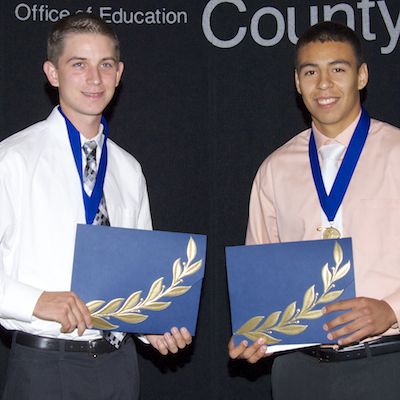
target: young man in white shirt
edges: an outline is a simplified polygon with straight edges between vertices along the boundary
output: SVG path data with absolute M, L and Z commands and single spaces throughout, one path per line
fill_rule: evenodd
M 84 302 L 70 290 L 76 223 L 104 224 L 121 227 L 147 229 L 152 228 L 146 185 L 139 163 L 129 154 L 107 138 L 106 126 L 102 113 L 111 100 L 120 81 L 124 66 L 120 60 L 118 38 L 109 25 L 93 15 L 82 13 L 65 18 L 54 25 L 48 40 L 48 60 L 42 66 L 50 84 L 58 89 L 60 106 L 54 109 L 48 118 L 4 140 L 0 145 L 0 299 L 0 324 L 12 333 L 12 344 L 3 399 L 116 399 L 137 399 L 139 392 L 138 370 L 135 346 L 129 335 L 123 338 L 118 348 L 107 341 L 101 332 L 92 329 L 90 314 Z M 87 205 L 83 200 L 86 184 L 79 172 L 85 169 L 85 151 L 79 147 L 74 149 L 73 143 L 80 143 L 84 149 L 87 142 L 92 142 L 97 151 L 93 154 L 99 169 L 96 179 L 100 179 L 102 158 L 108 156 L 107 169 L 103 171 L 104 181 L 99 190 L 101 200 L 95 206 L 93 217 L 89 219 Z M 185 329 L 175 327 L 163 335 L 148 335 L 147 340 L 162 354 L 174 353 L 191 343 L 191 334 Z

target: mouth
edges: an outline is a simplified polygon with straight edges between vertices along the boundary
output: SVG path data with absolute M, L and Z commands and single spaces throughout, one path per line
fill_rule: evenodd
M 101 98 L 103 96 L 103 92 L 82 92 L 82 93 L 84 96 L 95 100 Z
M 319 97 L 315 99 L 318 105 L 322 107 L 328 107 L 338 102 L 339 98 L 337 97 Z

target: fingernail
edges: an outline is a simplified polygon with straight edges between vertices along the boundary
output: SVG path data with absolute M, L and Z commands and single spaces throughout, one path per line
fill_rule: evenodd
M 247 340 L 243 340 L 242 343 L 246 348 L 248 345 L 248 341 Z
M 260 348 L 264 354 L 265 353 L 267 352 L 267 346 L 264 345 L 260 347 L 262 348 Z
M 327 337 L 329 340 L 333 340 L 333 336 L 330 332 L 327 336 Z
M 177 327 L 173 327 L 171 330 L 171 332 L 175 334 L 178 333 L 178 328 Z
M 323 307 L 321 310 L 322 313 L 325 314 L 326 314 L 327 310 L 326 311 L 326 307 Z
M 257 339 L 257 344 L 260 344 L 261 345 L 265 343 L 265 342 L 264 338 L 261 338 Z
M 328 327 L 326 323 L 325 325 L 324 323 L 323 328 L 325 331 L 328 331 Z
M 338 344 L 341 346 L 343 344 L 342 340 L 338 340 Z

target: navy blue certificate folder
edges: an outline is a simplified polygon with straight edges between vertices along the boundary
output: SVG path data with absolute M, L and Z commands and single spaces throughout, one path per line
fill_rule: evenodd
M 246 246 L 226 247 L 226 254 L 232 328 L 232 333 L 236 344 L 245 339 L 251 342 L 263 336 L 268 346 L 268 352 L 297 348 L 313 344 L 328 343 L 327 334 L 322 327 L 325 322 L 334 318 L 335 314 L 323 315 L 321 309 L 329 303 L 355 297 L 353 263 L 351 238 L 333 240 L 321 240 Z
M 91 313 L 94 327 L 98 329 L 142 333 L 163 333 L 170 330 L 173 326 L 187 327 L 191 334 L 195 334 L 200 295 L 205 266 L 206 240 L 205 235 L 142 230 L 86 225 L 78 225 L 77 229 L 71 289 L 85 302 Z

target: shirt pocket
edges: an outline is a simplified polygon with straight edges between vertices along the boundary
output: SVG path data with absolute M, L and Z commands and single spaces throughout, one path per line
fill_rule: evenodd
M 357 208 L 353 216 L 354 219 L 353 224 L 357 227 L 354 239 L 355 243 L 362 253 L 363 262 L 368 265 L 367 270 L 392 277 L 400 277 L 400 199 L 386 198 L 381 199 L 361 199 Z
M 132 209 L 125 208 L 116 206 L 114 207 L 110 206 L 108 210 L 109 214 L 110 222 L 111 227 L 132 228 L 136 228 L 137 224 L 137 213 Z

